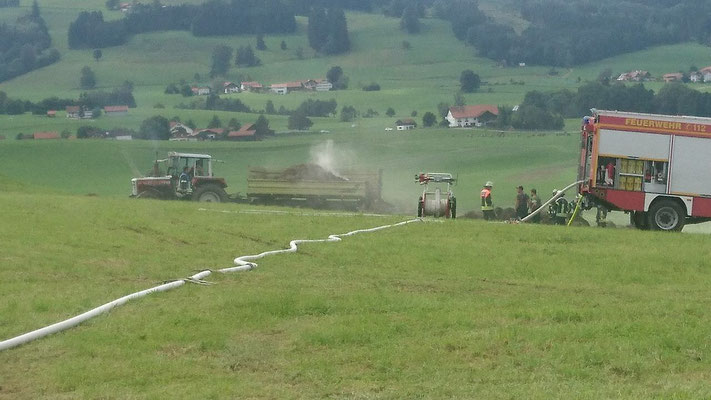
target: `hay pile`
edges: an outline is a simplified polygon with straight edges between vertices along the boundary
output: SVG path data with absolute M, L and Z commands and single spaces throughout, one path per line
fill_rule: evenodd
M 305 180 L 314 181 L 345 181 L 346 179 L 338 176 L 316 164 L 299 164 L 285 169 L 281 174 L 281 178 L 290 181 L 301 181 Z
M 254 167 L 250 169 L 250 178 L 255 179 L 268 179 L 285 180 L 294 182 L 303 181 L 319 181 L 323 182 L 346 181 L 349 179 L 337 175 L 316 164 L 307 163 L 295 165 L 285 169 L 276 171 L 258 167 Z

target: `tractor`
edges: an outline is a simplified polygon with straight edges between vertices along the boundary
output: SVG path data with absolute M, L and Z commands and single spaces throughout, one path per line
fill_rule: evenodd
M 211 155 L 185 153 L 169 152 L 167 159 L 156 159 L 149 176 L 132 179 L 132 197 L 137 198 L 164 199 L 181 199 L 205 202 L 223 202 L 228 201 L 228 196 L 224 189 L 227 185 L 224 178 L 218 178 L 213 176 L 212 159 Z
M 418 217 L 430 216 L 456 219 L 456 199 L 451 189 L 457 180 L 448 173 L 420 173 L 415 176 L 415 181 L 424 186 L 423 192 L 418 201 Z M 435 184 L 434 191 L 428 188 L 428 184 Z M 446 185 L 445 192 L 443 186 Z

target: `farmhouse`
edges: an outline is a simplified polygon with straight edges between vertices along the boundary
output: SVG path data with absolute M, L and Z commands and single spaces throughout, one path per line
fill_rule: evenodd
M 73 106 L 67 106 L 65 110 L 66 110 L 66 117 L 69 118 L 80 119 L 78 118 L 85 119 L 89 119 L 93 118 L 93 111 L 86 108 L 87 107 Z
M 698 72 L 701 76 L 704 83 L 706 83 L 711 82 L 711 66 L 706 66 L 708 67 L 700 68 Z
M 651 79 L 651 75 L 648 71 L 640 70 L 636 70 L 629 72 L 623 73 L 616 79 L 619 81 L 647 81 Z
M 38 140 L 55 139 L 59 139 L 60 135 L 56 132 L 35 132 L 33 135 L 33 139 Z
M 415 121 L 411 119 L 405 119 L 403 120 L 397 120 L 395 124 L 397 130 L 407 130 L 414 129 L 417 125 Z
M 213 140 L 223 135 L 225 129 L 221 128 L 208 128 L 195 131 L 192 136 L 194 136 L 201 140 Z
M 499 113 L 497 105 L 472 105 L 470 106 L 460 106 L 450 107 L 446 120 L 449 121 L 449 127 L 461 127 L 480 126 L 485 125 L 489 122 L 496 119 Z
M 683 73 L 668 73 L 663 75 L 663 79 L 666 83 L 678 81 L 682 81 L 683 77 Z
M 240 86 L 240 87 L 242 91 L 253 92 L 260 92 L 263 88 L 263 86 L 259 83 L 254 81 L 250 81 L 248 82 L 242 82 Z
M 293 91 L 303 90 L 304 88 L 302 81 L 295 81 L 291 82 L 272 84 L 269 89 L 274 93 L 283 95 Z
M 209 95 L 211 92 L 211 88 L 207 86 L 191 86 L 191 90 L 194 95 Z
M 305 90 L 317 91 L 321 92 L 326 91 L 330 91 L 333 86 L 328 80 L 324 79 L 307 79 L 309 80 L 302 81 L 302 85 Z
M 82 109 L 78 106 L 67 106 L 66 109 L 66 117 L 69 118 L 73 118 L 77 119 L 80 118 L 81 110 Z
M 235 131 L 231 131 L 227 134 L 226 139 L 229 140 L 233 140 L 237 141 L 242 140 L 257 140 L 256 134 L 256 130 L 254 128 L 254 124 L 248 124 L 243 126 L 239 130 Z
M 194 135 L 194 130 L 187 126 L 179 122 L 175 121 L 170 121 L 169 125 L 170 133 L 170 137 L 186 137 Z
M 240 86 L 232 82 L 224 82 L 223 85 L 223 94 L 239 93 L 240 91 Z
M 107 116 L 122 116 L 127 114 L 128 112 L 128 106 L 124 105 L 121 105 L 117 106 L 105 106 L 104 109 L 104 114 Z

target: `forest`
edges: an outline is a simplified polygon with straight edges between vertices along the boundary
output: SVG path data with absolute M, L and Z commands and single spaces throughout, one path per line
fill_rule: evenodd
M 189 5 L 165 6 L 157 2 L 149 4 L 137 4 L 123 19 L 112 21 L 105 21 L 100 11 L 83 11 L 70 25 L 68 33 L 68 41 L 70 48 L 101 48 L 120 45 L 126 42 L 130 35 L 144 32 L 174 30 L 190 30 L 194 36 L 212 36 L 246 34 L 290 33 L 296 30 L 295 14 L 292 9 L 278 0 L 257 1 L 249 0 L 232 0 L 228 2 L 220 0 L 212 0 L 200 5 Z
M 493 59 L 507 65 L 523 62 L 531 64 L 568 67 L 638 50 L 657 45 L 694 41 L 707 45 L 711 43 L 711 3 L 703 0 L 656 0 L 646 1 L 586 0 L 576 1 L 554 0 L 515 0 L 513 4 L 530 25 L 518 35 L 512 27 L 496 23 L 481 13 L 476 0 L 453 0 L 436 4 L 438 17 L 451 20 L 453 31 L 456 37 L 475 47 L 480 55 Z
M 53 63 L 60 59 L 59 51 L 51 47 L 51 40 L 46 23 L 40 14 L 39 6 L 35 0 L 29 13 L 18 18 L 14 24 L 0 24 L 0 82 L 1 82 Z M 14 4 L 11 0 L 3 3 L 3 6 L 10 6 Z

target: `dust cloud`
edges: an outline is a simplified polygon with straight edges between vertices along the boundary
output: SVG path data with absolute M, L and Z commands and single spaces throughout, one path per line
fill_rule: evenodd
M 338 177 L 347 180 L 349 179 L 343 175 L 344 170 L 353 164 L 351 163 L 356 159 L 355 154 L 351 151 L 341 147 L 337 148 L 334 144 L 333 140 L 328 140 L 318 144 L 310 149 L 310 162 L 317 165 L 325 170 Z

